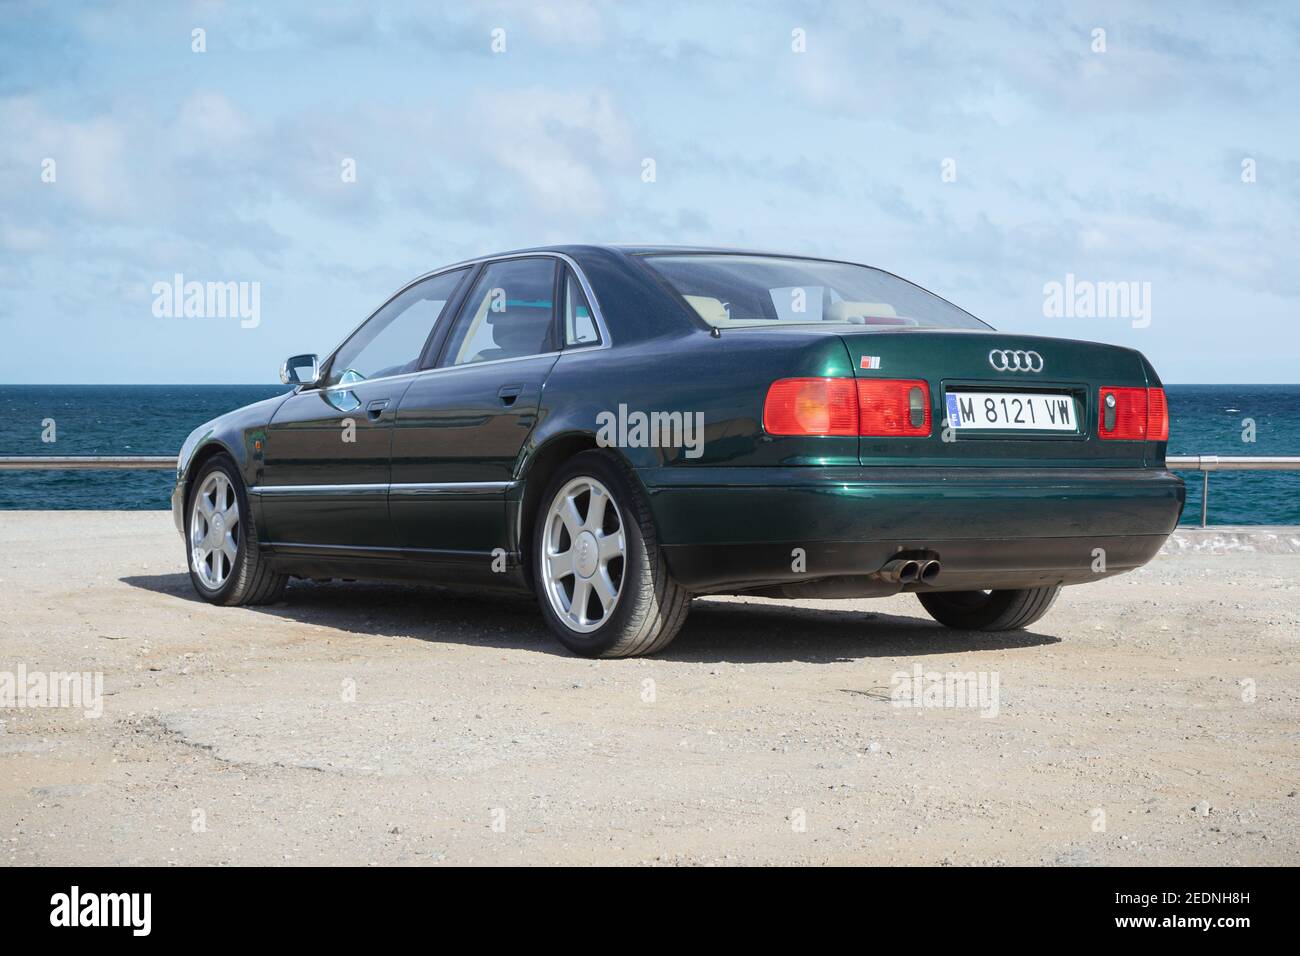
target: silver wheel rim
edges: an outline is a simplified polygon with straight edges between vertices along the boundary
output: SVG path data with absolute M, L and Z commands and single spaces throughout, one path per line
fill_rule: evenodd
M 605 486 L 594 478 L 578 477 L 565 484 L 552 501 L 545 519 L 541 573 L 550 607 L 571 631 L 589 634 L 603 625 L 615 611 L 621 595 L 626 565 L 626 544 L 621 511 Z
M 237 497 L 230 481 L 224 473 L 216 470 L 205 479 L 193 500 L 190 525 L 191 567 L 204 586 L 213 590 L 219 589 L 231 574 L 238 553 L 239 525 L 240 520 Z

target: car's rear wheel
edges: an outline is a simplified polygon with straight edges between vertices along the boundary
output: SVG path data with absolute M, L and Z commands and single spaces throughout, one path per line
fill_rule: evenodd
M 971 630 L 1000 631 L 1024 628 L 1038 620 L 1046 614 L 1060 593 L 1061 585 L 1042 588 L 959 592 L 920 592 L 916 595 L 928 613 L 939 623 L 952 628 Z
M 659 652 L 673 640 L 687 616 L 691 596 L 671 578 L 658 542 L 649 507 L 626 463 L 606 452 L 591 451 L 576 455 L 556 473 L 544 494 L 533 536 L 534 579 L 543 613 L 562 643 L 573 652 L 589 657 L 626 657 Z
M 196 475 L 187 511 L 186 531 L 187 559 L 193 587 L 205 600 L 220 605 L 265 604 L 280 599 L 288 577 L 269 568 L 258 547 L 255 523 L 237 467 L 229 456 L 220 453 L 209 460 Z

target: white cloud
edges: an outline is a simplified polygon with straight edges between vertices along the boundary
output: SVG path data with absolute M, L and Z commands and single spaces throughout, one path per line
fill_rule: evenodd
M 488 94 L 477 99 L 487 132 L 479 145 L 490 159 L 520 183 L 542 211 L 561 211 L 590 215 L 604 212 L 609 202 L 608 178 L 622 174 L 630 180 L 640 174 L 633 154 L 631 129 L 608 93 L 569 93 L 537 88 Z
M 15 254 L 23 254 L 36 252 L 49 249 L 52 243 L 52 237 L 49 232 L 43 229 L 26 227 L 9 223 L 0 226 L 0 246 Z
M 40 183 L 43 160 L 54 159 L 55 183 L 44 185 L 59 197 L 69 196 L 80 212 L 96 216 L 112 217 L 128 210 L 134 198 L 127 182 L 127 135 L 118 121 L 104 115 L 84 121 L 62 120 L 48 113 L 32 97 L 16 97 L 0 101 L 0 127 L 7 131 L 0 148 L 0 165 L 10 169 L 15 179 L 29 175 L 29 183 Z
M 215 149 L 243 149 L 253 132 L 253 125 L 249 118 L 222 93 L 211 90 L 200 90 L 185 99 L 167 131 L 168 140 L 182 153 L 200 152 Z
M 551 2 L 540 2 L 536 0 L 526 0 L 506 7 L 519 13 L 536 28 L 539 36 L 546 41 L 572 43 L 588 49 L 603 42 L 605 35 L 604 18 L 596 5 L 588 0 L 555 0 Z

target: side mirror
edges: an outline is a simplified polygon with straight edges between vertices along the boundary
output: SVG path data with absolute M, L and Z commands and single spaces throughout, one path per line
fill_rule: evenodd
M 318 356 L 314 354 L 304 354 L 290 357 L 283 362 L 280 371 L 280 379 L 283 384 L 290 385 L 314 385 L 318 383 L 320 373 Z

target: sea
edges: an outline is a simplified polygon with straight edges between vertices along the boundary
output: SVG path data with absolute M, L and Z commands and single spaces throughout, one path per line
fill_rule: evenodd
M 284 386 L 103 385 L 0 385 L 0 455 L 174 455 L 191 429 L 222 413 L 287 391 Z M 1300 456 L 1300 385 L 1166 385 L 1171 416 L 1169 455 Z M 94 510 L 167 509 L 174 477 L 171 471 L 77 471 L 0 471 L 0 510 L 27 509 Z M 1217 472 L 1210 475 L 1209 524 L 1300 524 L 1300 472 Z M 1188 502 L 1181 522 L 1185 524 L 1200 523 L 1202 475 L 1187 471 Z

